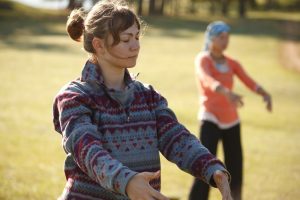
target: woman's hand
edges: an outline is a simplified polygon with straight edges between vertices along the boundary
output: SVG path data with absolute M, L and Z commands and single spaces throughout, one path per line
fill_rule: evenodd
M 271 96 L 269 94 L 265 94 L 263 97 L 263 101 L 266 103 L 266 107 L 269 112 L 272 112 L 272 103 Z
M 222 200 L 233 200 L 231 194 L 231 192 L 228 180 L 228 175 L 223 172 L 219 170 L 218 170 L 213 174 L 213 178 L 218 188 L 221 193 L 222 197 Z
M 237 107 L 242 107 L 244 104 L 242 98 L 242 96 L 235 93 L 231 91 L 227 88 L 221 85 L 218 85 L 215 90 L 217 92 L 224 95 L 229 101 Z
M 152 179 L 156 179 L 160 177 L 160 171 L 158 171 L 154 173 L 150 172 L 145 172 L 139 173 L 132 177 L 130 181 L 128 183 L 126 187 L 126 192 L 128 196 L 131 200 L 168 200 L 168 198 L 163 195 L 158 191 L 152 188 L 149 183 Z
M 272 100 L 271 95 L 267 92 L 261 87 L 258 87 L 257 89 L 257 93 L 261 95 L 263 98 L 263 100 L 266 104 L 266 108 L 270 113 L 272 110 Z
M 237 107 L 242 107 L 244 104 L 243 99 L 242 101 L 242 96 L 230 91 L 225 95 L 229 100 L 229 101 Z

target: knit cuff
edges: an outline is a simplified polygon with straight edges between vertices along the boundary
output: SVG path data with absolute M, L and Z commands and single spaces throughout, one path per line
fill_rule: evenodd
M 122 170 L 121 170 L 119 174 L 115 177 L 114 184 L 114 190 L 117 192 L 127 196 L 126 189 L 126 187 L 131 178 L 139 172 L 137 172 L 133 171 L 127 168 L 126 168 Z
M 204 175 L 206 182 L 210 184 L 211 186 L 216 187 L 216 184 L 213 178 L 213 174 L 218 170 L 219 170 L 227 174 L 228 175 L 229 183 L 231 179 L 231 177 L 229 173 L 222 165 L 217 163 L 218 164 L 216 164 L 209 166 L 209 167 L 204 174 Z

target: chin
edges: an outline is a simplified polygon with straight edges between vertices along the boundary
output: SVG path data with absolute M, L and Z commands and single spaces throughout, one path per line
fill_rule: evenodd
M 133 62 L 128 62 L 126 66 L 126 68 L 132 68 L 136 66 L 136 60 Z
M 133 68 L 137 65 L 135 63 L 134 65 L 129 65 L 125 67 L 127 68 Z

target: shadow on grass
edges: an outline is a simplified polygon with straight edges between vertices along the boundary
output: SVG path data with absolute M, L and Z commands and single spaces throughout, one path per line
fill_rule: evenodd
M 5 45 L 12 47 L 14 47 L 19 50 L 35 50 L 48 51 L 59 52 L 63 52 L 72 51 L 71 49 L 64 45 L 54 44 L 47 44 L 40 42 L 23 42 L 17 41 L 10 39 L 6 39 L 4 43 L 5 43 Z
M 66 22 L 68 13 L 64 11 L 48 11 L 31 8 L 12 2 L 6 2 L 4 3 L 0 0 L 0 34 L 1 42 L 16 48 L 27 49 L 56 50 L 65 50 L 64 45 L 54 44 L 52 45 L 40 43 L 26 43 L 26 41 L 20 43 L 19 40 L 14 40 L 15 37 L 23 36 L 23 34 L 33 36 L 47 35 L 60 36 L 66 36 L 67 39 L 66 33 L 63 28 Z M 156 32 L 149 32 L 146 34 L 156 34 L 160 37 L 189 38 L 205 31 L 206 27 L 213 19 L 211 18 L 195 18 L 197 17 L 189 18 L 163 17 L 145 17 L 144 19 L 149 26 L 159 30 Z M 285 24 L 292 23 L 294 27 L 300 30 L 300 23 L 298 22 L 286 20 L 265 18 L 257 18 L 253 19 L 225 19 L 231 25 L 233 34 L 240 35 L 247 35 L 257 37 L 264 37 L 264 36 L 282 39 L 286 39 L 286 31 L 284 30 Z M 300 34 L 290 35 L 289 39 L 296 41 L 300 41 Z M 60 27 L 60 29 L 56 29 L 53 27 Z
M 230 25 L 232 29 L 232 34 L 241 35 L 250 35 L 256 37 L 266 37 L 264 36 L 281 39 L 286 39 L 286 30 L 283 28 L 287 23 L 292 24 L 295 28 L 300 29 L 300 23 L 292 20 L 259 18 L 253 19 L 230 19 L 226 20 Z M 189 37 L 196 34 L 205 32 L 206 27 L 211 21 L 207 20 L 195 19 L 188 19 L 165 17 L 146 17 L 145 20 L 149 25 L 151 27 L 157 28 L 161 30 L 160 32 L 161 36 L 182 38 L 185 37 Z M 296 41 L 300 41 L 300 34 L 292 33 L 290 39 Z M 188 33 L 186 30 L 191 31 Z
M 21 36 L 61 36 L 66 36 L 66 32 L 54 27 L 63 27 L 66 21 L 67 17 L 67 13 L 64 11 L 55 11 L 41 10 L 29 7 L 10 1 L 4 1 L 0 0 L 0 33 L 1 43 L 8 46 L 19 49 L 37 49 L 49 51 L 50 50 L 56 51 L 58 50 L 65 51 L 66 49 L 63 45 L 55 44 L 49 44 L 38 42 L 20 41 Z

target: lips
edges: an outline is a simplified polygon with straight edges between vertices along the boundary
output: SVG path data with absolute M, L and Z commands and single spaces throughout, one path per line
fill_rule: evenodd
M 139 55 L 136 55 L 128 57 L 129 58 L 137 58 L 138 56 Z

